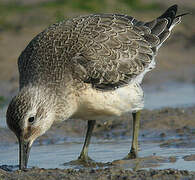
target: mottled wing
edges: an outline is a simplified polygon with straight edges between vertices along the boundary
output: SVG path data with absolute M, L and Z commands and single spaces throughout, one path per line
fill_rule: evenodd
M 94 87 L 98 89 L 110 90 L 127 84 L 132 80 L 139 76 L 143 72 L 150 70 L 152 62 L 158 48 L 168 37 L 173 26 L 179 22 L 182 15 L 176 16 L 177 6 L 171 6 L 165 13 L 155 20 L 147 23 L 139 21 L 130 16 L 114 14 L 101 14 L 80 17 L 58 23 L 51 26 L 35 37 L 24 50 L 18 59 L 18 63 L 20 78 L 20 88 L 30 83 L 41 84 L 46 84 L 50 87 L 59 87 L 60 83 L 63 87 L 67 82 L 71 82 L 72 78 L 81 80 L 86 83 L 90 83 Z
M 154 21 L 146 23 L 136 20 L 130 16 L 120 15 L 95 15 L 88 17 L 86 25 L 81 34 L 85 41 L 81 50 L 73 59 L 75 62 L 75 72 L 78 77 L 81 77 L 84 82 L 91 83 L 94 88 L 108 90 L 113 89 L 128 84 L 133 79 L 142 73 L 150 64 L 156 53 L 157 49 L 169 35 L 170 21 L 173 22 L 176 12 L 176 8 L 173 8 L 173 16 L 170 20 L 165 16 L 160 17 Z

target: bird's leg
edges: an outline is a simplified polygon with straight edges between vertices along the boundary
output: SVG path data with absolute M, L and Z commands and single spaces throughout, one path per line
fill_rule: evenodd
M 93 130 L 96 122 L 95 120 L 89 120 L 88 122 L 88 126 L 86 135 L 84 144 L 82 150 L 78 159 L 82 161 L 87 162 L 91 160 L 88 155 L 88 146 L 89 146 L 92 133 Z
M 133 136 L 131 149 L 129 153 L 125 159 L 132 159 L 137 158 L 138 154 L 138 138 L 139 134 L 140 118 L 140 114 L 141 114 L 139 110 L 138 112 L 134 113 L 132 113 L 133 117 Z

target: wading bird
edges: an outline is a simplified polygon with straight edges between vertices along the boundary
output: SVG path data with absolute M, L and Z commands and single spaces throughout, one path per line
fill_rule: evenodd
M 152 21 L 146 22 L 139 21 L 132 17 L 127 15 L 113 14 L 95 14 L 86 16 L 78 17 L 52 25 L 38 35 L 32 40 L 21 54 L 18 60 L 20 90 L 18 94 L 13 98 L 8 107 L 7 114 L 7 123 L 9 128 L 14 132 L 18 139 L 19 143 L 19 169 L 25 169 L 27 165 L 30 149 L 35 139 L 43 134 L 50 128 L 54 121 L 62 121 L 71 118 L 79 118 L 84 120 L 88 120 L 88 128 L 83 148 L 79 157 L 79 159 L 86 162 L 90 160 L 88 153 L 88 148 L 93 129 L 96 121 L 122 115 L 130 112 L 133 116 L 133 135 L 131 148 L 127 158 L 136 158 L 138 150 L 138 136 L 140 116 L 140 111 L 144 106 L 143 91 L 140 85 L 145 74 L 155 67 L 155 58 L 159 48 L 169 36 L 173 27 L 180 22 L 181 16 L 186 14 L 176 15 L 178 5 L 174 5 L 159 17 Z

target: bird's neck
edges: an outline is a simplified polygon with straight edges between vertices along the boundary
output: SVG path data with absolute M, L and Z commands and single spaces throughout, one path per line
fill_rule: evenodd
M 77 110 L 78 107 L 76 95 L 75 97 L 74 93 L 68 93 L 66 92 L 61 95 L 57 97 L 57 100 L 55 108 L 56 116 L 56 121 L 61 121 L 66 120 L 72 117 Z

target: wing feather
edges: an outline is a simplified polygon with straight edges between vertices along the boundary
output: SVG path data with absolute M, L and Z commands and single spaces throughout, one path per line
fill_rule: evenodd
M 85 69 L 86 74 L 83 80 L 84 82 L 91 83 L 95 88 L 107 90 L 116 88 L 127 84 L 133 79 L 143 72 L 147 68 L 148 68 L 155 56 L 159 46 L 166 40 L 170 33 L 169 29 L 171 25 L 176 17 L 177 6 L 172 6 L 162 15 L 158 18 L 154 20 L 149 22 L 145 22 L 139 21 L 130 16 L 124 15 L 113 14 L 93 15 L 87 18 L 87 26 L 91 27 L 89 33 L 85 39 L 90 38 L 93 42 L 84 52 L 78 55 L 85 59 L 85 63 L 80 65 Z M 96 34 L 95 38 L 89 34 Z M 94 18 L 96 23 L 92 23 Z
M 91 19 L 89 18 L 87 19 L 88 23 L 87 26 L 92 26 L 91 31 L 84 39 L 90 39 L 94 42 L 90 46 L 86 46 L 86 48 L 80 53 L 76 55 L 77 63 L 77 68 L 73 71 L 81 71 L 81 74 L 85 71 L 85 75 L 80 76 L 82 80 L 87 83 L 91 83 L 95 88 L 107 90 L 116 88 L 127 84 L 134 78 L 142 72 L 149 64 L 151 62 L 153 53 L 152 48 L 153 44 L 159 43 L 159 40 L 156 36 L 149 34 L 151 31 L 148 27 L 142 28 L 134 26 L 131 18 L 126 16 L 110 15 L 96 15 L 97 24 L 91 24 Z M 93 34 L 97 35 L 92 40 Z M 79 61 L 79 59 L 84 59 L 84 61 Z M 76 75 L 80 74 L 77 72 Z M 90 17 L 93 19 L 95 17 Z M 80 35 L 83 37 L 83 34 Z

